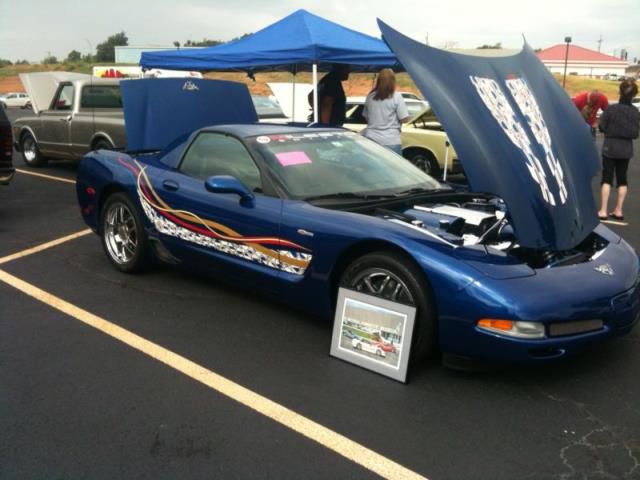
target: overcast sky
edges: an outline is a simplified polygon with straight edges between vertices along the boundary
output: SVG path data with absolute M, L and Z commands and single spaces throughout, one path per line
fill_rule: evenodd
M 630 59 L 640 56 L 640 2 L 636 0 L 548 0 L 528 1 L 468 0 L 445 1 L 423 0 L 378 0 L 356 1 L 339 0 L 305 1 L 274 0 L 270 1 L 246 0 L 0 0 L 0 58 L 40 61 L 49 53 L 63 59 L 73 48 L 86 54 L 112 34 L 124 30 L 129 38 L 129 45 L 148 45 L 169 46 L 175 41 L 210 39 L 227 40 L 247 32 L 254 32 L 298 9 L 302 8 L 356 30 L 379 36 L 375 20 L 379 17 L 405 34 L 421 41 L 428 35 L 430 45 L 437 46 L 455 43 L 458 48 L 474 48 L 480 45 L 501 42 L 504 47 L 520 48 L 523 33 L 532 47 L 543 48 L 562 42 L 566 35 L 572 36 L 575 44 L 597 50 L 597 40 L 602 35 L 602 52 L 611 54 L 627 47 Z

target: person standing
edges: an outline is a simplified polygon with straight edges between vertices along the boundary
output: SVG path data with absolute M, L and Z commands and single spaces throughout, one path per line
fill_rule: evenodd
M 613 105 L 603 112 L 599 122 L 599 128 L 605 135 L 602 151 L 603 169 L 601 187 L 601 206 L 598 214 L 601 220 L 611 217 L 616 220 L 624 220 L 623 208 L 628 189 L 627 182 L 627 171 L 630 160 L 633 156 L 633 139 L 638 138 L 640 130 L 640 112 L 633 106 L 631 102 L 638 92 L 638 88 L 634 80 L 623 80 L 619 86 L 620 98 L 618 104 Z M 616 178 L 617 196 L 615 209 L 608 214 L 608 201 L 614 174 Z
M 362 114 L 367 120 L 367 128 L 362 132 L 364 136 L 388 148 L 401 155 L 402 151 L 401 142 L 401 124 L 409 120 L 409 113 L 403 98 L 400 94 L 395 91 L 396 85 L 394 70 L 387 68 L 380 71 L 376 79 L 374 88 L 367 96 Z
M 572 99 L 573 103 L 581 113 L 584 119 L 591 129 L 592 134 L 595 138 L 596 130 L 596 124 L 597 114 L 599 110 L 606 110 L 608 107 L 608 100 L 606 96 L 594 89 L 592 92 L 584 92 L 577 95 Z
M 318 105 L 319 109 L 318 122 L 322 124 L 341 127 L 344 123 L 346 114 L 346 96 L 341 82 L 348 80 L 350 72 L 349 64 L 336 64 L 329 73 L 320 80 L 317 87 L 318 93 Z M 308 97 L 309 105 L 313 108 L 313 91 L 311 91 Z M 310 116 L 310 120 L 314 118 L 313 110 Z

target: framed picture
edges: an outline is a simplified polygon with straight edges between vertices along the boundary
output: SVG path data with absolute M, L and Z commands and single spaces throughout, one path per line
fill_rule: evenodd
M 337 302 L 330 355 L 405 383 L 411 347 L 411 343 L 416 311 L 416 308 L 347 289 L 340 288 Z

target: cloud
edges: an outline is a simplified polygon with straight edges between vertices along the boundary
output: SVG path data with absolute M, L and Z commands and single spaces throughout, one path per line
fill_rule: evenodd
M 455 2 L 442 2 L 431 0 L 412 0 L 352 2 L 337 0 L 315 0 L 266 2 L 255 0 L 222 1 L 218 0 L 94 0 L 89 3 L 79 0 L 25 0 L 25 2 L 2 2 L 3 27 L 0 31 L 0 58 L 40 60 L 49 52 L 63 59 L 72 48 L 85 52 L 113 34 L 125 30 L 132 45 L 172 45 L 173 41 L 200 40 L 204 38 L 226 40 L 262 28 L 299 8 L 303 8 L 354 29 L 379 36 L 375 17 L 380 17 L 395 28 L 420 41 L 424 41 L 428 33 L 431 44 L 437 46 L 449 41 L 456 41 L 460 47 L 473 48 L 481 44 L 501 42 L 504 46 L 516 48 L 522 45 L 522 33 L 532 46 L 541 48 L 562 42 L 565 36 L 571 35 L 575 44 L 596 49 L 599 36 L 603 35 L 602 51 L 608 54 L 626 47 L 632 56 L 640 56 L 640 43 L 637 0 L 610 0 L 605 4 L 591 0 L 541 0 L 537 2 L 504 2 L 500 0 L 459 0 Z M 26 10 L 30 19 L 25 22 Z

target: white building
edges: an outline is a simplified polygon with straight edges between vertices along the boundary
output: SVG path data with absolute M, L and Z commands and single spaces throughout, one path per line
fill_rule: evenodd
M 552 73 L 556 73 L 563 74 L 565 66 L 565 54 L 567 57 L 567 74 L 596 77 L 600 77 L 614 74 L 620 76 L 624 75 L 629 63 L 616 57 L 575 45 L 570 43 L 567 56 L 566 44 L 558 44 L 537 52 L 538 57 Z

